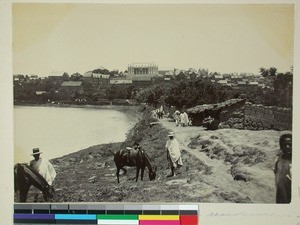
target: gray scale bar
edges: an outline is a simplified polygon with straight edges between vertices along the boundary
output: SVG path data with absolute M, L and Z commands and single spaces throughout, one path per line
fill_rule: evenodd
M 159 205 L 144 205 L 142 206 L 143 212 L 144 210 L 148 210 L 151 211 L 149 210 L 154 211 L 160 211 L 161 210 L 161 206 Z
M 94 204 L 90 204 L 92 205 L 87 205 L 87 210 L 106 210 L 106 206 L 102 204 L 103 205 Z
M 134 210 L 138 211 L 142 211 L 143 209 L 142 205 L 124 205 L 124 210 L 126 211 L 130 211 L 130 210 L 134 211 Z
M 88 209 L 88 205 L 83 205 L 71 204 L 70 206 L 69 204 L 69 209 L 72 210 L 87 210 Z
M 20 210 L 26 209 L 31 210 L 33 206 L 32 204 L 14 204 L 14 209 L 22 209 Z
M 55 204 L 51 205 L 51 210 L 68 210 L 69 206 L 68 204 Z
M 122 211 L 124 210 L 124 205 L 105 205 L 105 209 L 107 210 L 111 210 Z
M 50 210 L 50 207 L 52 207 L 48 204 L 33 204 L 32 207 L 32 209 L 37 210 Z

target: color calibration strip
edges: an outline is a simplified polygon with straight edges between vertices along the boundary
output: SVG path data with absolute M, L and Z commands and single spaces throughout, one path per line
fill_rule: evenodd
M 35 225 L 66 224 L 70 225 L 79 224 L 85 225 L 90 224 L 113 225 L 125 225 L 129 224 L 136 225 L 198 225 L 198 205 L 184 204 L 186 205 L 136 205 L 125 204 L 127 205 L 113 204 L 108 205 L 98 204 L 83 205 L 79 204 L 23 204 L 14 204 L 14 225 L 33 224 Z

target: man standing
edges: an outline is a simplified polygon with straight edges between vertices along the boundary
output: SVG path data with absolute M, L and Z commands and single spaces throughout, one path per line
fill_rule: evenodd
M 280 137 L 279 142 L 281 152 L 277 155 L 275 162 L 274 171 L 275 175 L 276 195 L 276 203 L 290 203 L 291 201 L 291 181 L 292 177 L 291 170 L 292 148 L 292 135 L 290 134 L 284 134 Z
M 176 125 L 177 127 L 180 123 L 180 113 L 177 109 L 174 114 L 174 119 L 176 123 Z
M 43 152 L 40 152 L 39 148 L 34 148 L 33 151 L 33 153 L 31 154 L 34 158 L 34 160 L 30 161 L 30 166 L 39 173 L 43 176 L 50 186 L 52 184 L 56 176 L 56 172 L 54 168 L 51 163 L 47 160 L 40 157 L 40 154 Z M 34 201 L 35 202 L 37 202 L 39 193 L 40 192 L 39 190 L 35 188 Z
M 181 156 L 180 147 L 178 142 L 176 138 L 174 138 L 174 133 L 172 132 L 168 134 L 169 139 L 166 144 L 167 152 L 167 158 L 170 162 L 171 169 L 171 173 L 166 177 L 171 177 L 175 176 L 175 168 L 179 168 L 183 165 Z

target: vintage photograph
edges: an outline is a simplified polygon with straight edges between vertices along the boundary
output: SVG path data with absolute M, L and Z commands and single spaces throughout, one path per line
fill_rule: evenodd
M 294 49 L 294 4 L 106 4 L 12 3 L 13 92 L 14 110 L 14 202 L 133 202 L 158 202 L 286 204 L 291 203 L 292 165 L 293 73 Z

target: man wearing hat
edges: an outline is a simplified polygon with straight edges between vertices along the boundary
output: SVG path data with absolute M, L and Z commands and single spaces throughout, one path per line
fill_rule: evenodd
M 56 176 L 56 172 L 54 168 L 51 163 L 47 160 L 39 156 L 43 153 L 41 152 L 40 152 L 39 148 L 34 148 L 33 151 L 33 153 L 31 154 L 34 158 L 34 160 L 30 161 L 30 166 L 42 175 L 48 183 L 50 185 L 52 184 Z M 35 189 L 34 199 L 35 203 L 38 199 L 38 196 L 40 191 L 37 189 Z
M 169 139 L 166 144 L 167 152 L 167 158 L 169 159 L 171 168 L 171 173 L 166 177 L 171 177 L 175 176 L 175 168 L 179 168 L 183 165 L 181 155 L 180 148 L 179 144 L 177 140 L 174 136 L 174 132 L 170 132 L 168 136 L 169 138 Z

